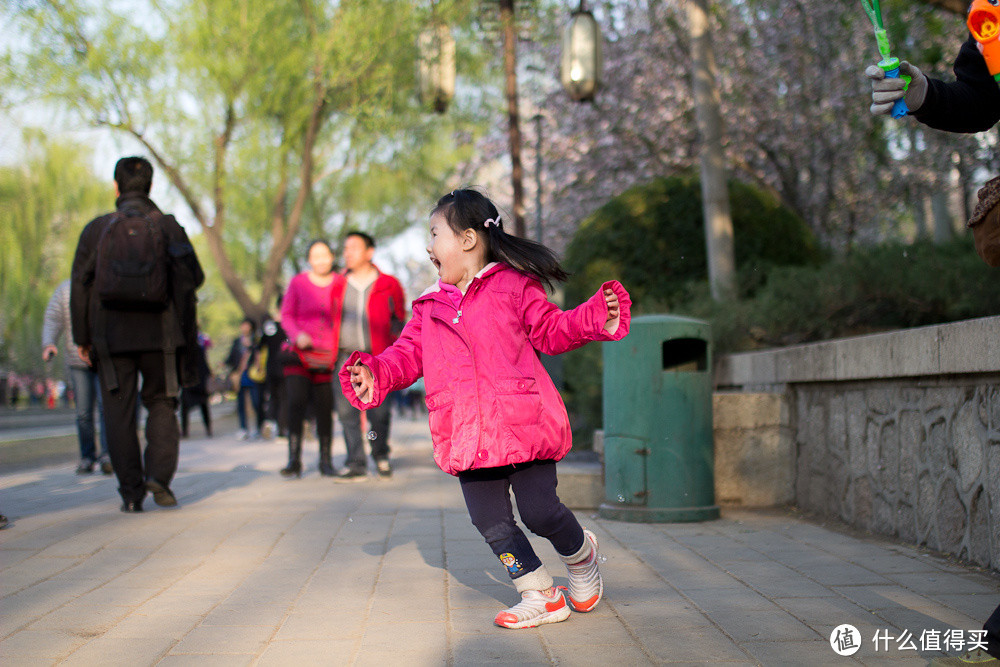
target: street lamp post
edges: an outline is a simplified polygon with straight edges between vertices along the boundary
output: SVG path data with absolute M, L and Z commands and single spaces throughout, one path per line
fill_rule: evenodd
M 532 119 L 535 123 L 536 145 L 536 163 L 535 167 L 536 195 L 536 216 L 535 235 L 537 243 L 542 243 L 543 239 L 542 234 L 543 217 L 542 190 L 542 135 L 544 116 L 540 113 L 536 113 Z
M 563 35 L 561 65 L 561 83 L 572 99 L 582 102 L 593 100 L 602 83 L 603 56 L 600 30 L 592 13 L 586 9 L 585 0 L 581 0 L 579 7 L 571 16 Z

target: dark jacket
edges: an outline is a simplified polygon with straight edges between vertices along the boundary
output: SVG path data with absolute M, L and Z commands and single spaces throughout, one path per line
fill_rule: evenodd
M 953 67 L 956 80 L 948 83 L 928 77 L 928 90 L 924 102 L 914 116 L 919 121 L 933 128 L 950 132 L 973 133 L 988 130 L 1000 120 L 1000 87 L 989 72 L 983 57 L 978 51 L 975 39 L 971 35 L 961 47 Z
M 100 337 L 105 339 L 109 354 L 164 350 L 164 313 L 104 308 L 93 289 L 99 239 L 114 215 L 110 213 L 91 220 L 81 234 L 73 262 L 71 282 L 71 320 L 74 343 L 97 350 Z M 197 345 L 196 290 L 204 282 L 204 275 L 194 250 L 184 230 L 172 215 L 162 215 L 158 220 L 165 234 L 170 265 L 170 283 L 173 318 L 171 336 L 175 349 Z M 161 213 L 145 193 L 125 192 L 116 200 L 116 210 L 136 208 L 146 213 Z M 101 310 L 107 323 L 102 332 L 99 324 Z M 196 370 L 196 362 L 191 367 Z
M 284 377 L 284 370 L 285 362 L 282 356 L 282 348 L 289 341 L 280 322 L 269 318 L 261 325 L 261 333 L 257 349 L 267 351 L 266 373 L 269 379 Z

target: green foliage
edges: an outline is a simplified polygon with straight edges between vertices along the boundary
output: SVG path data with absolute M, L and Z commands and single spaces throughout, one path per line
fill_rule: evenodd
M 102 210 L 110 209 L 114 201 L 110 182 L 97 178 L 87 166 L 89 156 L 83 146 L 52 142 L 39 132 L 26 132 L 24 138 L 25 156 L 17 166 L 0 167 L 0 277 L 0 364 L 21 371 L 41 372 L 40 341 L 42 321 L 46 305 L 55 287 L 69 276 L 77 239 L 84 225 Z
M 584 221 L 566 251 L 565 266 L 573 274 L 566 286 L 566 303 L 573 306 L 591 296 L 605 280 L 619 279 L 633 296 L 635 313 L 671 310 L 688 295 L 690 283 L 707 280 L 700 183 L 697 177 L 687 175 L 664 178 L 633 188 L 616 197 Z M 746 295 L 758 288 L 771 266 L 816 264 L 822 258 L 817 242 L 806 224 L 784 206 L 773 195 L 734 180 L 729 185 L 740 293 Z M 589 442 L 591 432 L 601 421 L 601 347 L 592 344 L 565 356 L 566 396 L 578 445 Z
M 663 178 L 630 189 L 606 204 L 583 222 L 567 249 L 564 266 L 573 274 L 566 287 L 568 303 L 577 303 L 588 297 L 603 281 L 616 278 L 628 287 L 636 303 L 654 308 L 669 307 L 683 297 L 684 288 L 690 281 L 704 278 L 707 272 L 700 185 L 696 177 L 687 175 Z M 807 225 L 770 194 L 733 180 L 729 185 L 737 267 L 747 275 L 772 265 L 816 263 L 821 257 L 817 243 Z
M 686 302 L 678 307 L 679 312 L 711 321 L 718 353 L 794 344 L 895 329 L 929 325 L 1000 314 L 1000 297 L 993 285 L 997 272 L 985 265 L 976 254 L 968 234 L 942 245 L 921 240 L 911 245 L 895 243 L 864 249 L 818 267 L 776 267 L 768 275 L 764 284 L 752 299 L 731 303 L 712 303 L 704 286 L 693 287 Z
M 759 284 L 752 296 L 722 303 L 712 300 L 706 280 L 693 281 L 684 288 L 684 297 L 671 311 L 710 322 L 716 355 L 762 348 L 777 347 L 1000 314 L 1000 294 L 995 290 L 996 270 L 985 265 L 976 254 L 969 234 L 940 245 L 924 240 L 912 244 L 892 243 L 859 250 L 821 265 L 773 266 L 753 279 Z M 592 431 L 601 422 L 601 355 L 599 347 L 591 344 L 566 356 L 567 405 L 570 409 L 577 445 L 588 443 Z M 743 272 L 741 282 L 749 282 Z
M 416 34 L 430 22 L 429 11 L 453 25 L 456 33 L 469 32 L 474 22 L 468 3 L 446 0 L 427 6 L 405 0 L 280 0 L 255 4 L 239 0 L 145 0 L 118 12 L 91 0 L 68 0 L 58 3 L 32 3 L 9 20 L 17 36 L 0 51 L 0 100 L 8 106 L 39 99 L 94 126 L 107 127 L 138 142 L 157 167 L 157 178 L 170 181 L 209 240 L 205 261 L 217 263 L 223 282 L 246 314 L 258 315 L 267 308 L 310 237 L 338 238 L 346 226 L 364 228 L 382 239 L 402 231 L 439 191 L 458 160 L 467 158 L 487 114 L 471 95 L 446 118 L 425 113 L 415 99 Z M 482 74 L 489 45 L 465 38 L 458 54 L 462 71 Z

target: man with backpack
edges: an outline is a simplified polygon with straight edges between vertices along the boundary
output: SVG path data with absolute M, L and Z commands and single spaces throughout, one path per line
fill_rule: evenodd
M 179 387 L 197 381 L 197 354 L 187 354 L 197 347 L 196 291 L 205 278 L 188 236 L 172 215 L 164 215 L 149 197 L 153 172 L 152 165 L 143 157 L 124 157 L 115 165 L 116 211 L 94 219 L 83 229 L 74 258 L 71 281 L 71 316 L 73 336 L 80 358 L 99 371 L 109 452 L 123 502 L 122 512 L 140 512 L 147 490 L 159 506 L 175 506 L 177 502 L 169 486 L 178 465 L 179 429 L 176 413 Z M 148 414 L 145 427 L 146 447 L 142 452 L 137 433 L 137 401 L 140 395 Z

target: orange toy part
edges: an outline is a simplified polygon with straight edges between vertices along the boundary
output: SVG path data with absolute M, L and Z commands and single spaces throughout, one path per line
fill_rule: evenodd
M 970 7 L 967 21 L 967 25 L 972 35 L 979 43 L 990 74 L 996 77 L 1000 72 L 1000 18 L 1000 0 L 974 0 Z

